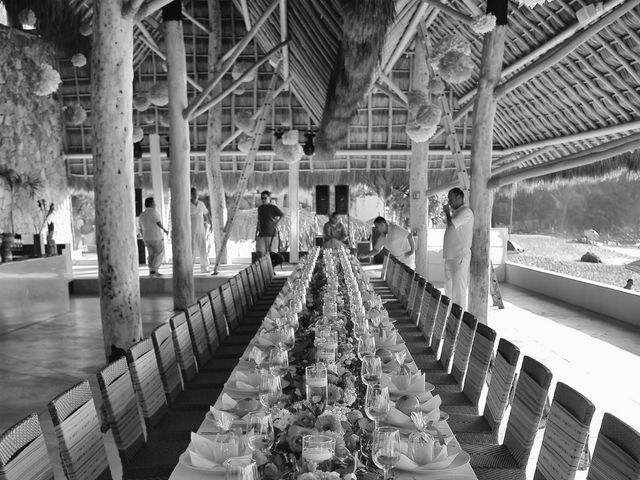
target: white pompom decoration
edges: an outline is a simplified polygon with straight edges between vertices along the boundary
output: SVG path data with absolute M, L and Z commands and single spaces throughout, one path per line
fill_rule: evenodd
M 444 94 L 445 90 L 445 86 L 444 83 L 441 78 L 437 77 L 436 78 L 432 78 L 429 82 L 428 87 L 428 91 L 433 95 L 440 95 Z
M 166 106 L 169 100 L 168 95 L 168 84 L 165 82 L 157 82 L 150 87 L 147 96 L 148 100 L 153 104 L 157 106 Z
M 496 25 L 496 19 L 495 15 L 491 14 L 484 14 L 473 17 L 471 27 L 474 32 L 478 34 L 485 34 L 490 32 L 494 30 Z
M 46 96 L 56 92 L 61 82 L 60 74 L 49 64 L 44 62 L 40 64 L 40 68 L 36 78 L 34 92 L 38 96 Z
M 235 119 L 236 126 L 244 133 L 251 133 L 253 130 L 255 122 L 253 116 L 249 112 L 245 111 L 241 111 L 236 114 Z
M 241 77 L 244 72 L 248 70 L 252 67 L 252 63 L 242 62 L 238 62 L 234 64 L 232 71 L 232 77 L 234 81 Z M 243 79 L 247 82 L 253 81 L 255 78 L 255 71 Z
M 87 114 L 85 109 L 79 103 L 75 103 L 64 107 L 64 113 L 66 122 L 71 125 L 76 126 L 81 125 L 87 118 Z
M 36 22 L 37 22 L 37 18 L 34 12 L 30 8 L 25 8 L 18 13 L 18 19 L 20 23 L 24 26 L 31 28 L 35 28 Z
M 92 35 L 92 24 L 89 22 L 82 24 L 79 29 L 79 34 L 80 32 L 81 36 L 87 37 Z
M 71 62 L 74 67 L 79 68 L 85 66 L 87 62 L 87 60 L 84 54 L 80 53 L 75 53 L 71 58 Z
M 450 83 L 461 83 L 470 79 L 473 73 L 475 66 L 470 57 L 459 51 L 450 51 L 443 56 L 440 61 L 438 66 L 441 77 L 446 81 Z
M 285 131 L 282 137 L 282 143 L 285 145 L 295 145 L 299 143 L 299 132 L 296 130 L 287 130 L 289 131 Z
M 520 6 L 524 6 L 528 8 L 534 8 L 540 5 L 541 5 L 545 4 L 547 0 L 518 0 L 518 2 Z
M 415 116 L 420 110 L 423 107 L 428 103 L 428 98 L 425 92 L 418 90 L 412 90 L 407 93 L 407 104 L 408 110 L 410 114 Z
M 146 110 L 150 107 L 151 103 L 149 99 L 146 95 L 142 94 L 138 94 L 140 95 L 135 95 L 133 99 L 133 108 L 136 110 L 141 111 L 141 112 Z
M 244 94 L 246 91 L 244 87 L 239 86 L 239 87 L 235 89 L 233 93 L 236 95 L 240 96 Z
M 140 142 L 144 137 L 144 132 L 142 128 L 138 126 L 137 126 L 133 128 L 132 136 L 134 144 L 135 143 Z
M 416 124 L 411 124 L 406 126 L 406 132 L 410 139 L 414 142 L 419 143 L 423 143 L 431 139 L 437 130 L 437 126 L 429 127 L 421 127 Z
M 164 127 L 169 127 L 170 125 L 169 114 L 170 113 L 166 112 L 159 117 L 159 121 L 160 125 Z
M 430 103 L 422 108 L 418 113 L 416 117 L 416 124 L 421 127 L 430 127 L 437 126 L 439 123 L 442 115 L 442 111 L 439 105 L 434 103 Z
M 431 64 L 435 69 L 439 69 L 439 64 L 441 60 L 447 53 L 452 51 L 461 53 L 468 56 L 471 52 L 470 43 L 460 34 L 456 33 L 445 36 L 441 41 L 434 49 L 432 56 L 429 60 Z
M 237 145 L 237 150 L 245 154 L 248 154 L 252 145 L 253 141 L 253 137 L 249 136 L 245 134 L 242 134 L 238 140 Z
M 145 114 L 141 114 L 139 118 L 141 123 L 148 125 L 152 124 L 155 122 L 155 118 L 154 114 L 150 113 L 143 113 Z
M 281 159 L 287 163 L 295 163 L 300 161 L 304 155 L 303 147 L 299 144 L 293 145 L 284 145 L 281 139 L 279 139 L 274 142 L 273 150 L 276 157 Z

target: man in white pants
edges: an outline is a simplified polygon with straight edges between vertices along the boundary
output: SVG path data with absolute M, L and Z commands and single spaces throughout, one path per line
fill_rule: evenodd
M 468 278 L 469 274 L 474 217 L 472 210 L 464 204 L 464 192 L 458 188 L 452 188 L 448 194 L 448 204 L 442 207 L 446 217 L 447 225 L 444 237 L 444 247 L 443 252 L 444 260 L 445 294 L 454 302 L 460 305 L 463 309 L 467 309 Z
M 195 265 L 195 258 L 199 256 L 200 262 L 200 268 L 201 272 L 208 272 L 209 262 L 208 257 L 206 237 L 206 232 L 205 221 L 207 226 L 211 226 L 211 218 L 208 210 L 202 201 L 198 200 L 198 193 L 195 188 L 191 188 L 191 201 L 190 208 L 192 236 L 192 252 Z

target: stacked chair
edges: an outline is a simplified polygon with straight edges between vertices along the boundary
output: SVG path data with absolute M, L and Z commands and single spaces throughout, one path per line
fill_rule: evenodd
M 33 413 L 17 423 L 0 436 L 0 479 L 7 480 L 53 480 L 53 473 L 47 452 L 46 445 L 37 414 Z

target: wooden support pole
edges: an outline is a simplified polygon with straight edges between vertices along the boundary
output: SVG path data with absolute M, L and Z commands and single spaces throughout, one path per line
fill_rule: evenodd
M 471 171 L 470 206 L 475 216 L 472 241 L 469 286 L 469 311 L 475 315 L 479 321 L 486 324 L 488 315 L 488 300 L 490 289 L 490 237 L 493 200 L 493 192 L 487 188 L 487 182 L 491 175 L 491 169 L 494 119 L 497 101 L 494 90 L 500 79 L 504 50 L 506 25 L 497 25 L 494 30 L 484 37 L 480 74 L 472 121 L 473 129 L 471 148 Z
M 283 43 L 288 37 L 287 10 L 287 0 L 280 0 L 280 39 Z M 289 78 L 289 50 L 288 45 L 284 45 L 282 51 L 283 60 L 282 65 L 282 74 L 285 79 Z
M 193 259 L 191 240 L 190 193 L 190 166 L 188 122 L 184 119 L 182 112 L 187 105 L 186 68 L 186 59 L 181 14 L 182 9 L 180 0 L 176 0 L 163 9 L 164 32 L 167 49 L 167 57 L 169 97 L 169 125 L 171 208 L 171 225 L 173 264 L 173 291 L 174 309 L 186 310 L 194 301 Z
M 142 6 L 137 12 L 135 16 L 135 20 L 139 21 L 161 9 L 173 1 L 174 0 L 150 0 L 145 3 Z
M 542 164 L 524 168 L 508 173 L 491 177 L 487 184 L 488 188 L 494 189 L 509 184 L 541 176 L 587 165 L 612 158 L 630 151 L 640 148 L 640 134 L 633 134 L 633 135 L 612 141 L 587 150 L 581 151 L 556 160 Z
M 142 339 L 143 334 L 140 312 L 140 294 L 135 219 L 132 105 L 133 89 L 133 20 L 122 15 L 121 2 L 97 2 L 93 7 L 93 26 L 91 67 L 93 155 L 95 203 L 95 221 L 100 293 L 100 309 L 106 357 L 109 361 L 123 355 L 131 345 Z
M 164 225 L 166 225 L 165 205 L 163 179 L 160 143 L 159 135 L 156 132 L 149 135 L 149 142 L 151 162 L 150 161 L 153 195 L 157 210 Z M 171 260 L 167 254 L 167 238 L 166 235 L 163 239 L 165 247 L 165 262 Z
M 290 261 L 292 263 L 299 263 L 299 177 L 299 162 L 293 162 L 289 164 L 289 190 L 288 194 L 290 217 L 290 237 L 289 241 Z
M 428 252 L 427 248 L 428 228 L 428 210 L 429 200 L 425 193 L 428 186 L 428 164 L 429 142 L 417 143 L 412 141 L 411 146 L 410 181 L 410 222 L 411 230 L 415 237 L 416 252 L 415 257 L 415 271 L 428 279 Z M 416 34 L 415 48 L 413 60 L 413 72 L 411 89 L 422 91 L 426 94 L 429 80 L 429 73 L 426 59 L 427 53 L 424 35 L 419 28 Z
M 423 0 L 423 2 L 440 10 L 449 16 L 457 20 L 466 24 L 470 24 L 474 21 L 470 16 L 463 13 L 437 0 Z
M 522 164 L 538 156 L 548 152 L 552 150 L 551 146 L 539 149 L 524 155 L 511 162 L 499 166 L 492 169 L 492 177 L 498 175 Z
M 269 7 L 265 11 L 255 24 L 251 28 L 238 44 L 234 45 L 229 51 L 225 53 L 221 60 L 227 65 L 232 65 L 238 57 L 258 32 L 261 27 L 275 10 L 278 5 L 280 0 L 273 0 Z

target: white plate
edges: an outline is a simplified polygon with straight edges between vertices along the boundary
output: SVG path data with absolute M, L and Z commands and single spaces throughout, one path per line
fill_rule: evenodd
M 226 475 L 226 471 L 225 467 L 221 465 L 213 468 L 214 469 L 199 467 L 192 465 L 189 453 L 186 451 L 180 455 L 179 459 L 179 463 L 188 468 L 194 470 L 207 473 L 207 475 L 224 477 Z
M 397 467 L 396 468 L 401 471 L 419 472 L 428 471 L 448 471 L 456 469 L 464 466 L 468 464 L 470 460 L 469 454 L 463 451 L 460 451 L 453 460 L 451 464 L 444 468 L 430 468 L 430 465 L 423 465 L 418 468 L 414 470 L 403 470 Z

